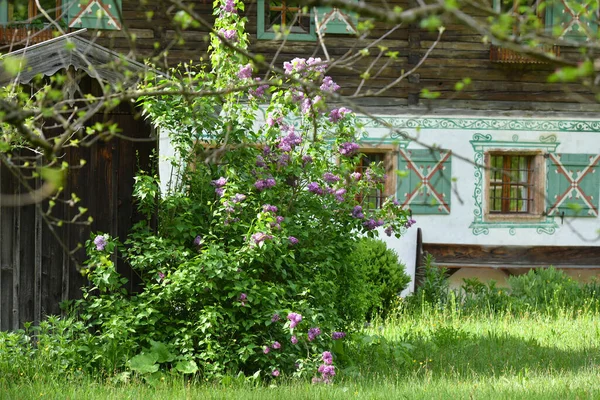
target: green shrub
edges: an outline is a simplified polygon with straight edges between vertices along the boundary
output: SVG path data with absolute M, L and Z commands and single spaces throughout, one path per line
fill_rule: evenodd
M 397 253 L 387 247 L 384 241 L 368 238 L 362 238 L 356 242 L 356 246 L 350 254 L 341 274 L 337 302 L 340 313 L 347 322 L 361 323 L 379 313 L 384 317 L 387 313 L 392 303 L 408 285 L 411 278 L 405 274 L 405 266 L 399 261 Z

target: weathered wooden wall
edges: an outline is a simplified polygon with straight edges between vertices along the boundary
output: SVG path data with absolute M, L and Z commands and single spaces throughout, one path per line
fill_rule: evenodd
M 80 148 L 68 150 L 62 159 L 75 167 L 68 174 L 64 190 L 52 212 L 51 217 L 69 221 L 78 213 L 78 206 L 89 209 L 82 220 L 86 221 L 88 215 L 95 219 L 91 225 L 77 225 L 65 223 L 61 226 L 51 225 L 44 218 L 49 202 L 21 207 L 3 207 L 0 202 L 0 330 L 19 329 L 27 321 L 39 322 L 46 314 L 60 314 L 60 303 L 65 300 L 80 297 L 80 287 L 86 283 L 78 268 L 85 259 L 85 251 L 81 249 L 74 252 L 72 258 L 67 254 L 89 238 L 91 231 L 100 231 L 124 239 L 132 225 L 139 217 L 132 202 L 134 175 L 139 167 L 148 170 L 151 152 L 156 148 L 156 141 L 135 141 L 115 139 L 107 142 L 99 141 L 90 148 Z M 96 120 L 108 120 L 118 123 L 124 135 L 137 139 L 151 139 L 151 129 L 143 120 L 135 118 L 130 111 L 125 110 L 107 115 L 98 116 Z M 3 164 L 0 168 L 0 193 L 19 193 L 25 190 Z M 118 260 L 117 269 L 130 280 L 128 289 L 135 290 L 139 281 L 131 269 Z M 71 197 L 73 192 L 82 200 L 71 207 L 67 202 Z M 78 169 L 80 159 L 85 159 L 87 163 Z M 21 162 L 15 157 L 15 163 Z M 28 183 L 35 185 L 35 180 Z
M 548 83 L 547 78 L 555 69 L 548 64 L 496 63 L 490 61 L 490 43 L 484 43 L 481 37 L 470 29 L 453 21 L 444 21 L 446 29 L 439 44 L 416 73 L 379 97 L 363 99 L 362 104 L 373 106 L 392 106 L 389 113 L 408 106 L 426 106 L 471 110 L 518 110 L 593 111 L 599 109 L 593 97 L 578 84 L 565 85 Z M 155 60 L 172 66 L 179 62 L 197 61 L 206 55 L 208 44 L 206 29 L 189 29 L 182 33 L 183 42 L 178 43 L 179 36 L 171 18 L 176 11 L 161 0 L 154 0 L 142 5 L 138 2 L 123 2 L 123 16 L 130 33 L 136 34 L 135 49 L 140 58 L 158 56 Z M 399 62 L 385 69 L 377 78 L 367 81 L 363 91 L 381 89 L 405 71 L 415 66 L 436 38 L 437 33 L 421 29 L 417 23 L 403 25 L 378 44 L 399 52 Z M 270 61 L 278 50 L 277 65 L 297 57 L 324 56 L 320 45 L 314 41 L 287 41 L 282 47 L 279 41 L 256 39 L 256 1 L 247 1 L 246 5 L 247 27 L 251 42 L 250 50 L 263 55 Z M 378 22 L 367 39 L 360 41 L 352 35 L 326 35 L 325 39 L 331 58 L 338 58 L 350 50 L 356 52 L 374 40 L 382 37 L 391 27 Z M 342 87 L 344 94 L 353 94 L 360 81 L 357 70 L 337 68 L 329 72 Z M 123 32 L 111 32 L 101 43 L 128 54 L 131 43 L 125 39 Z M 211 1 L 197 0 L 187 2 L 210 23 L 214 19 Z M 373 48 L 369 56 L 358 60 L 355 66 L 362 71 L 375 60 L 379 51 Z M 405 9 L 413 6 L 410 0 L 381 1 L 381 6 L 391 8 L 397 5 Z M 422 89 L 441 92 L 441 96 L 435 100 L 418 99 Z M 467 76 L 473 82 L 461 92 L 454 91 L 455 84 Z M 485 18 L 482 14 L 472 10 L 465 10 L 477 18 Z M 152 20 L 148 19 L 147 11 L 153 13 Z M 569 53 L 563 47 L 561 54 Z

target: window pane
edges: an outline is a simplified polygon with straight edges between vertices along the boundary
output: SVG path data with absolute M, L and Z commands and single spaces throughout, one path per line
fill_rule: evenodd
M 28 10 L 29 0 L 9 0 L 8 7 L 8 22 L 15 21 L 25 21 L 29 18 L 28 14 Z
M 533 201 L 533 178 L 532 161 L 534 156 L 524 155 L 490 155 L 490 166 L 493 170 L 490 172 L 489 193 L 489 212 L 502 213 L 526 213 L 531 212 Z
M 265 14 L 267 19 L 265 23 L 267 30 L 273 30 L 273 25 L 277 25 L 284 26 L 292 32 L 299 33 L 306 33 L 310 32 L 310 16 L 302 13 L 302 8 L 299 1 L 290 1 L 282 0 L 280 1 L 273 1 L 265 2 L 267 9 Z

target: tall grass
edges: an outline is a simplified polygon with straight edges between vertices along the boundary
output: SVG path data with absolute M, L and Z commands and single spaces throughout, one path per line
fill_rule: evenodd
M 590 310 L 578 312 L 568 308 L 557 309 L 550 313 L 539 312 L 514 314 L 509 312 L 465 313 L 458 307 L 441 308 L 424 305 L 418 314 L 401 307 L 385 321 L 375 321 L 347 343 L 345 367 L 339 370 L 334 385 L 314 385 L 285 378 L 268 385 L 228 377 L 221 382 L 197 382 L 167 375 L 153 386 L 133 378 L 127 383 L 110 380 L 101 382 L 73 371 L 57 376 L 40 371 L 36 374 L 9 381 L 0 373 L 0 399 L 52 398 L 57 399 L 218 399 L 229 398 L 252 399 L 342 399 L 357 398 L 380 399 L 451 399 L 490 398 L 494 399 L 600 398 L 600 337 L 599 314 Z

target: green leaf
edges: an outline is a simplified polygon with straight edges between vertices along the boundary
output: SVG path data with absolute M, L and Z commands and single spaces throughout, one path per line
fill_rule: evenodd
M 182 373 L 187 374 L 192 374 L 198 371 L 198 368 L 196 362 L 192 360 L 186 360 L 184 361 L 179 361 L 175 366 L 175 370 Z
M 158 354 L 151 352 L 153 353 L 142 353 L 132 358 L 129 362 L 129 367 L 134 371 L 142 374 L 153 373 L 158 371 L 159 367 L 156 363 L 158 359 Z
M 2 60 L 2 66 L 5 71 L 11 76 L 15 76 L 22 71 L 26 64 L 26 60 L 20 57 L 10 56 L 5 56 Z
M 171 362 L 175 359 L 175 355 L 170 352 L 165 344 L 163 343 L 152 340 L 150 340 L 152 353 L 156 354 L 158 356 L 157 363 Z

